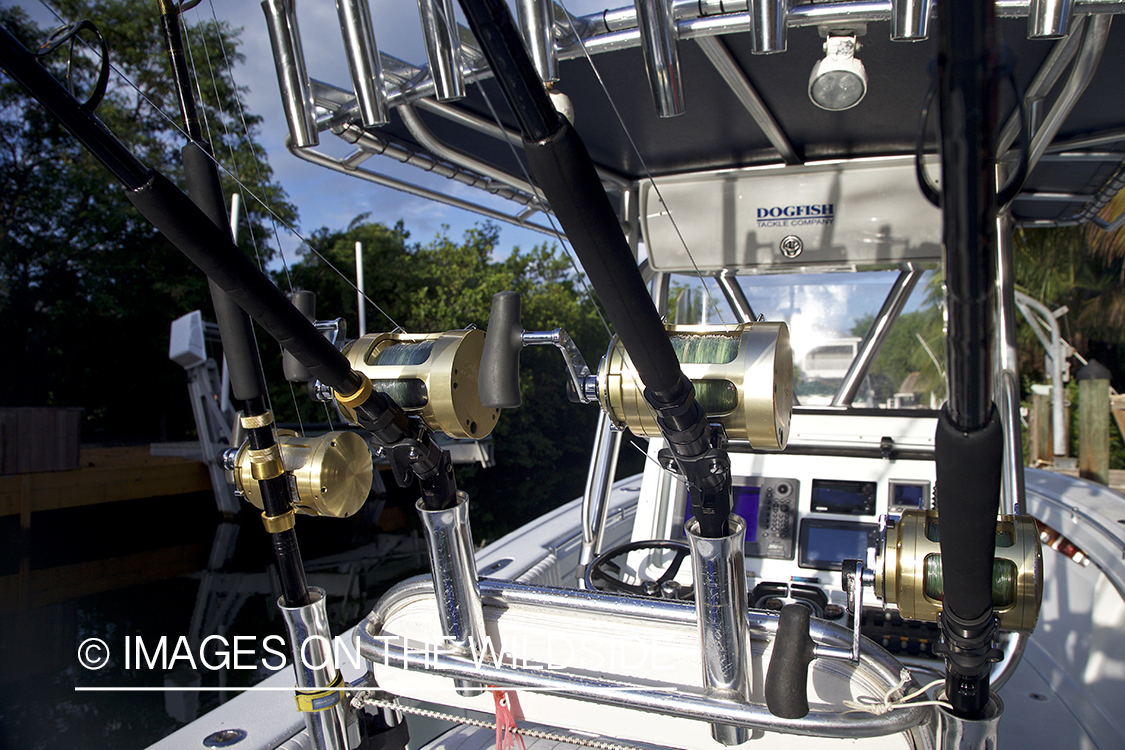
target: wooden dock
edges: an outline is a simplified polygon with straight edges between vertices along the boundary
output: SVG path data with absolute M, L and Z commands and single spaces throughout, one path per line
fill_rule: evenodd
M 30 528 L 32 512 L 70 508 L 127 500 L 210 491 L 212 486 L 207 466 L 202 461 L 166 456 L 153 456 L 149 445 L 103 448 L 81 448 L 79 456 L 79 468 L 75 470 L 36 472 L 0 476 L 0 516 L 19 515 L 21 528 Z

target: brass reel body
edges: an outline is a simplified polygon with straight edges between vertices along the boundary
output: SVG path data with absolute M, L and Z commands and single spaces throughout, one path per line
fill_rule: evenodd
M 283 467 L 295 491 L 295 511 L 306 515 L 327 516 L 341 518 L 353 515 L 367 500 L 373 480 L 373 464 L 370 451 L 364 439 L 353 432 L 332 432 L 309 438 L 301 437 L 291 430 L 278 430 L 278 441 Z M 253 476 L 248 443 L 244 443 L 237 453 L 233 472 L 235 486 L 251 504 L 260 509 L 264 509 L 259 483 Z
M 368 334 L 349 344 L 344 351 L 353 368 L 370 378 L 373 389 L 391 397 L 406 413 L 420 417 L 429 427 L 455 438 L 482 439 L 491 433 L 499 417 L 499 409 L 484 407 L 481 403 L 477 383 L 485 335 L 483 330 L 471 329 L 430 334 L 388 333 Z M 346 406 L 340 409 L 351 420 L 354 416 Z
M 730 326 L 668 325 L 667 330 L 685 374 L 693 383 L 697 398 L 710 421 L 722 423 L 729 439 L 746 440 L 756 449 L 781 450 L 787 443 L 793 398 L 792 356 L 787 325 L 780 322 L 757 322 Z M 599 403 L 618 427 L 627 427 L 635 434 L 648 437 L 661 437 L 656 421 L 643 395 L 643 387 L 627 354 L 614 339 L 599 369 L 597 387 Z
M 910 510 L 903 513 L 899 520 L 887 526 L 884 541 L 875 570 L 875 591 L 885 603 L 896 605 L 901 615 L 908 619 L 933 621 L 942 608 L 943 587 L 940 542 L 940 525 L 937 511 Z M 997 520 L 996 547 L 993 571 L 993 604 L 1001 630 L 1032 632 L 1038 619 L 1043 587 L 1042 553 L 1038 530 L 1032 517 L 1003 515 Z

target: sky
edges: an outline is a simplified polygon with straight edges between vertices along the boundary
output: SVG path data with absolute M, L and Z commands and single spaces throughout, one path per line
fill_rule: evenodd
M 298 233 L 304 236 L 321 227 L 343 229 L 358 215 L 370 212 L 370 220 L 393 224 L 402 218 L 414 241 L 428 242 L 448 225 L 450 237 L 459 240 L 464 231 L 485 220 L 482 216 L 375 185 L 306 162 L 291 155 L 283 146 L 287 130 L 263 11 L 257 0 L 205 0 L 184 15 L 187 23 L 212 22 L 215 15 L 242 30 L 240 51 L 247 61 L 233 70 L 237 83 L 250 88 L 244 102 L 248 111 L 263 117 L 258 140 L 266 150 L 275 180 L 281 184 L 299 213 Z M 310 77 L 350 90 L 351 84 L 334 3 L 324 0 L 297 0 L 296 5 L 306 64 Z M 416 2 L 409 0 L 371 0 L 373 24 L 379 50 L 417 65 L 425 64 L 426 56 Z M 388 175 L 475 202 L 484 202 L 499 210 L 514 214 L 504 201 L 489 198 L 483 191 L 468 187 L 377 155 L 363 166 Z M 501 223 L 498 255 L 506 256 L 515 245 L 527 251 L 534 245 L 555 240 L 539 232 Z M 24 8 L 43 28 L 55 26 L 54 16 L 39 1 L 21 0 L 15 4 Z M 566 4 L 573 14 L 580 15 L 628 3 L 599 0 L 570 0 Z M 321 134 L 321 150 L 339 157 L 354 150 L 330 134 Z M 301 236 L 281 230 L 281 242 L 287 261 L 292 259 Z M 546 224 L 540 213 L 532 219 Z

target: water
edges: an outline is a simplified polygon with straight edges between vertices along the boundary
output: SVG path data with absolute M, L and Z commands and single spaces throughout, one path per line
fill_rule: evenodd
M 0 519 L 0 750 L 144 748 L 231 697 L 234 693 L 161 691 L 165 687 L 249 686 L 272 674 L 281 661 L 266 648 L 283 651 L 284 625 L 276 610 L 278 590 L 268 539 L 256 513 L 245 512 L 229 523 L 216 513 L 210 492 L 33 514 L 30 534 L 20 534 L 17 516 Z M 334 634 L 357 622 L 392 583 L 425 570 L 424 547 L 408 500 L 393 497 L 385 513 L 374 507 L 345 520 L 300 518 L 297 527 L 310 583 L 327 590 L 329 619 Z M 105 656 L 95 638 L 103 640 L 109 659 L 97 669 L 83 667 L 82 656 L 96 666 Z M 116 692 L 122 687 L 158 689 L 151 692 Z M 77 692 L 76 687 L 112 688 L 106 692 Z

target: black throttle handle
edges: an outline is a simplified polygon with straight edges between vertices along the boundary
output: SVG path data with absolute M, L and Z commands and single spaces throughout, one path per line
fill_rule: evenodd
M 807 694 L 808 666 L 815 657 L 815 646 L 810 634 L 810 610 L 801 604 L 788 604 L 781 609 L 777 631 L 765 683 L 766 704 L 771 714 L 784 719 L 801 719 L 809 713 Z
M 522 348 L 521 300 L 519 293 L 504 291 L 493 296 L 478 378 L 478 390 L 482 405 L 489 408 L 515 408 L 520 406 L 521 400 L 519 381 L 519 355 Z

